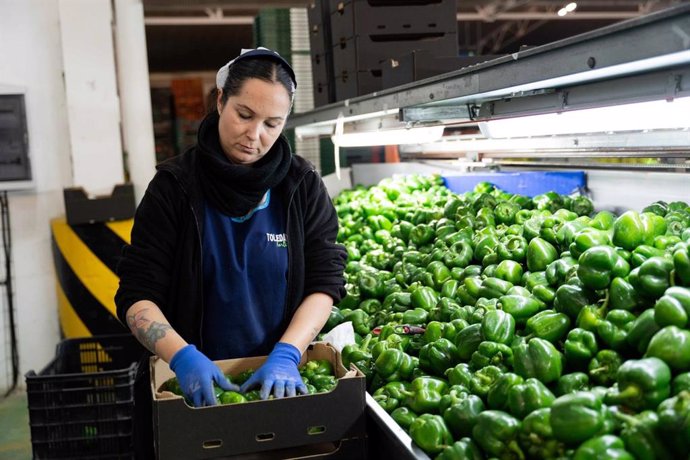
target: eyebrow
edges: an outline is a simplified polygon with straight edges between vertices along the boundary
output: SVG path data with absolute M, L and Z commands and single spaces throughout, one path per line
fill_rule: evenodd
M 247 110 L 253 113 L 257 113 L 255 111 L 248 106 L 245 105 L 240 103 L 236 103 L 237 107 L 246 109 Z M 284 117 L 276 116 L 271 116 L 273 117 L 268 117 L 268 119 L 275 120 L 284 120 Z

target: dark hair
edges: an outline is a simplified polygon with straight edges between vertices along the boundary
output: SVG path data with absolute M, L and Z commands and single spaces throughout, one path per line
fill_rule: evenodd
M 291 104 L 294 98 L 295 85 L 289 73 L 282 64 L 272 58 L 259 56 L 247 59 L 239 60 L 231 65 L 228 70 L 228 75 L 223 85 L 223 93 L 221 97 L 222 106 L 224 106 L 228 98 L 237 94 L 247 79 L 255 78 L 272 83 L 280 83 L 287 91 L 290 98 Z

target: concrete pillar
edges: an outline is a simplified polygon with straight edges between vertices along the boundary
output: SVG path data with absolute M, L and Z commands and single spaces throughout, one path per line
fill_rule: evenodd
M 117 90 L 114 51 L 112 33 L 112 13 L 110 0 L 59 0 L 60 33 L 62 42 L 64 73 L 73 177 L 73 185 L 84 187 L 89 194 L 110 194 L 114 185 L 124 182 L 124 173 L 120 127 L 120 109 Z
M 133 184 L 137 203 L 141 200 L 148 184 L 155 172 L 155 149 L 148 67 L 143 5 L 142 0 L 115 0 L 115 41 L 118 83 L 122 118 L 122 134 L 126 163 L 130 180 Z

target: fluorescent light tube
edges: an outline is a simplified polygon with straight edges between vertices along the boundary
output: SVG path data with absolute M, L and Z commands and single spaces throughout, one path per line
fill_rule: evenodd
M 375 131 L 346 133 L 333 135 L 331 138 L 334 145 L 342 147 L 358 147 L 384 145 L 392 145 L 421 144 L 434 142 L 440 140 L 443 134 L 444 126 L 434 126 L 432 127 L 417 127 L 405 129 L 394 129 Z
M 668 129 L 681 129 L 690 127 L 690 97 L 682 97 L 670 101 L 660 100 L 596 108 L 491 120 L 479 123 L 480 130 L 485 137 L 495 139 L 533 137 L 553 135 L 634 131 Z

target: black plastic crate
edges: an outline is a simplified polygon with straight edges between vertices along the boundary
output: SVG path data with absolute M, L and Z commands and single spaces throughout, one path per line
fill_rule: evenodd
M 132 430 L 134 402 L 134 383 L 138 361 L 145 349 L 130 334 L 123 334 L 64 340 L 57 346 L 55 358 L 37 375 L 33 370 L 25 374 L 33 455 L 34 459 L 122 459 L 134 457 Z

